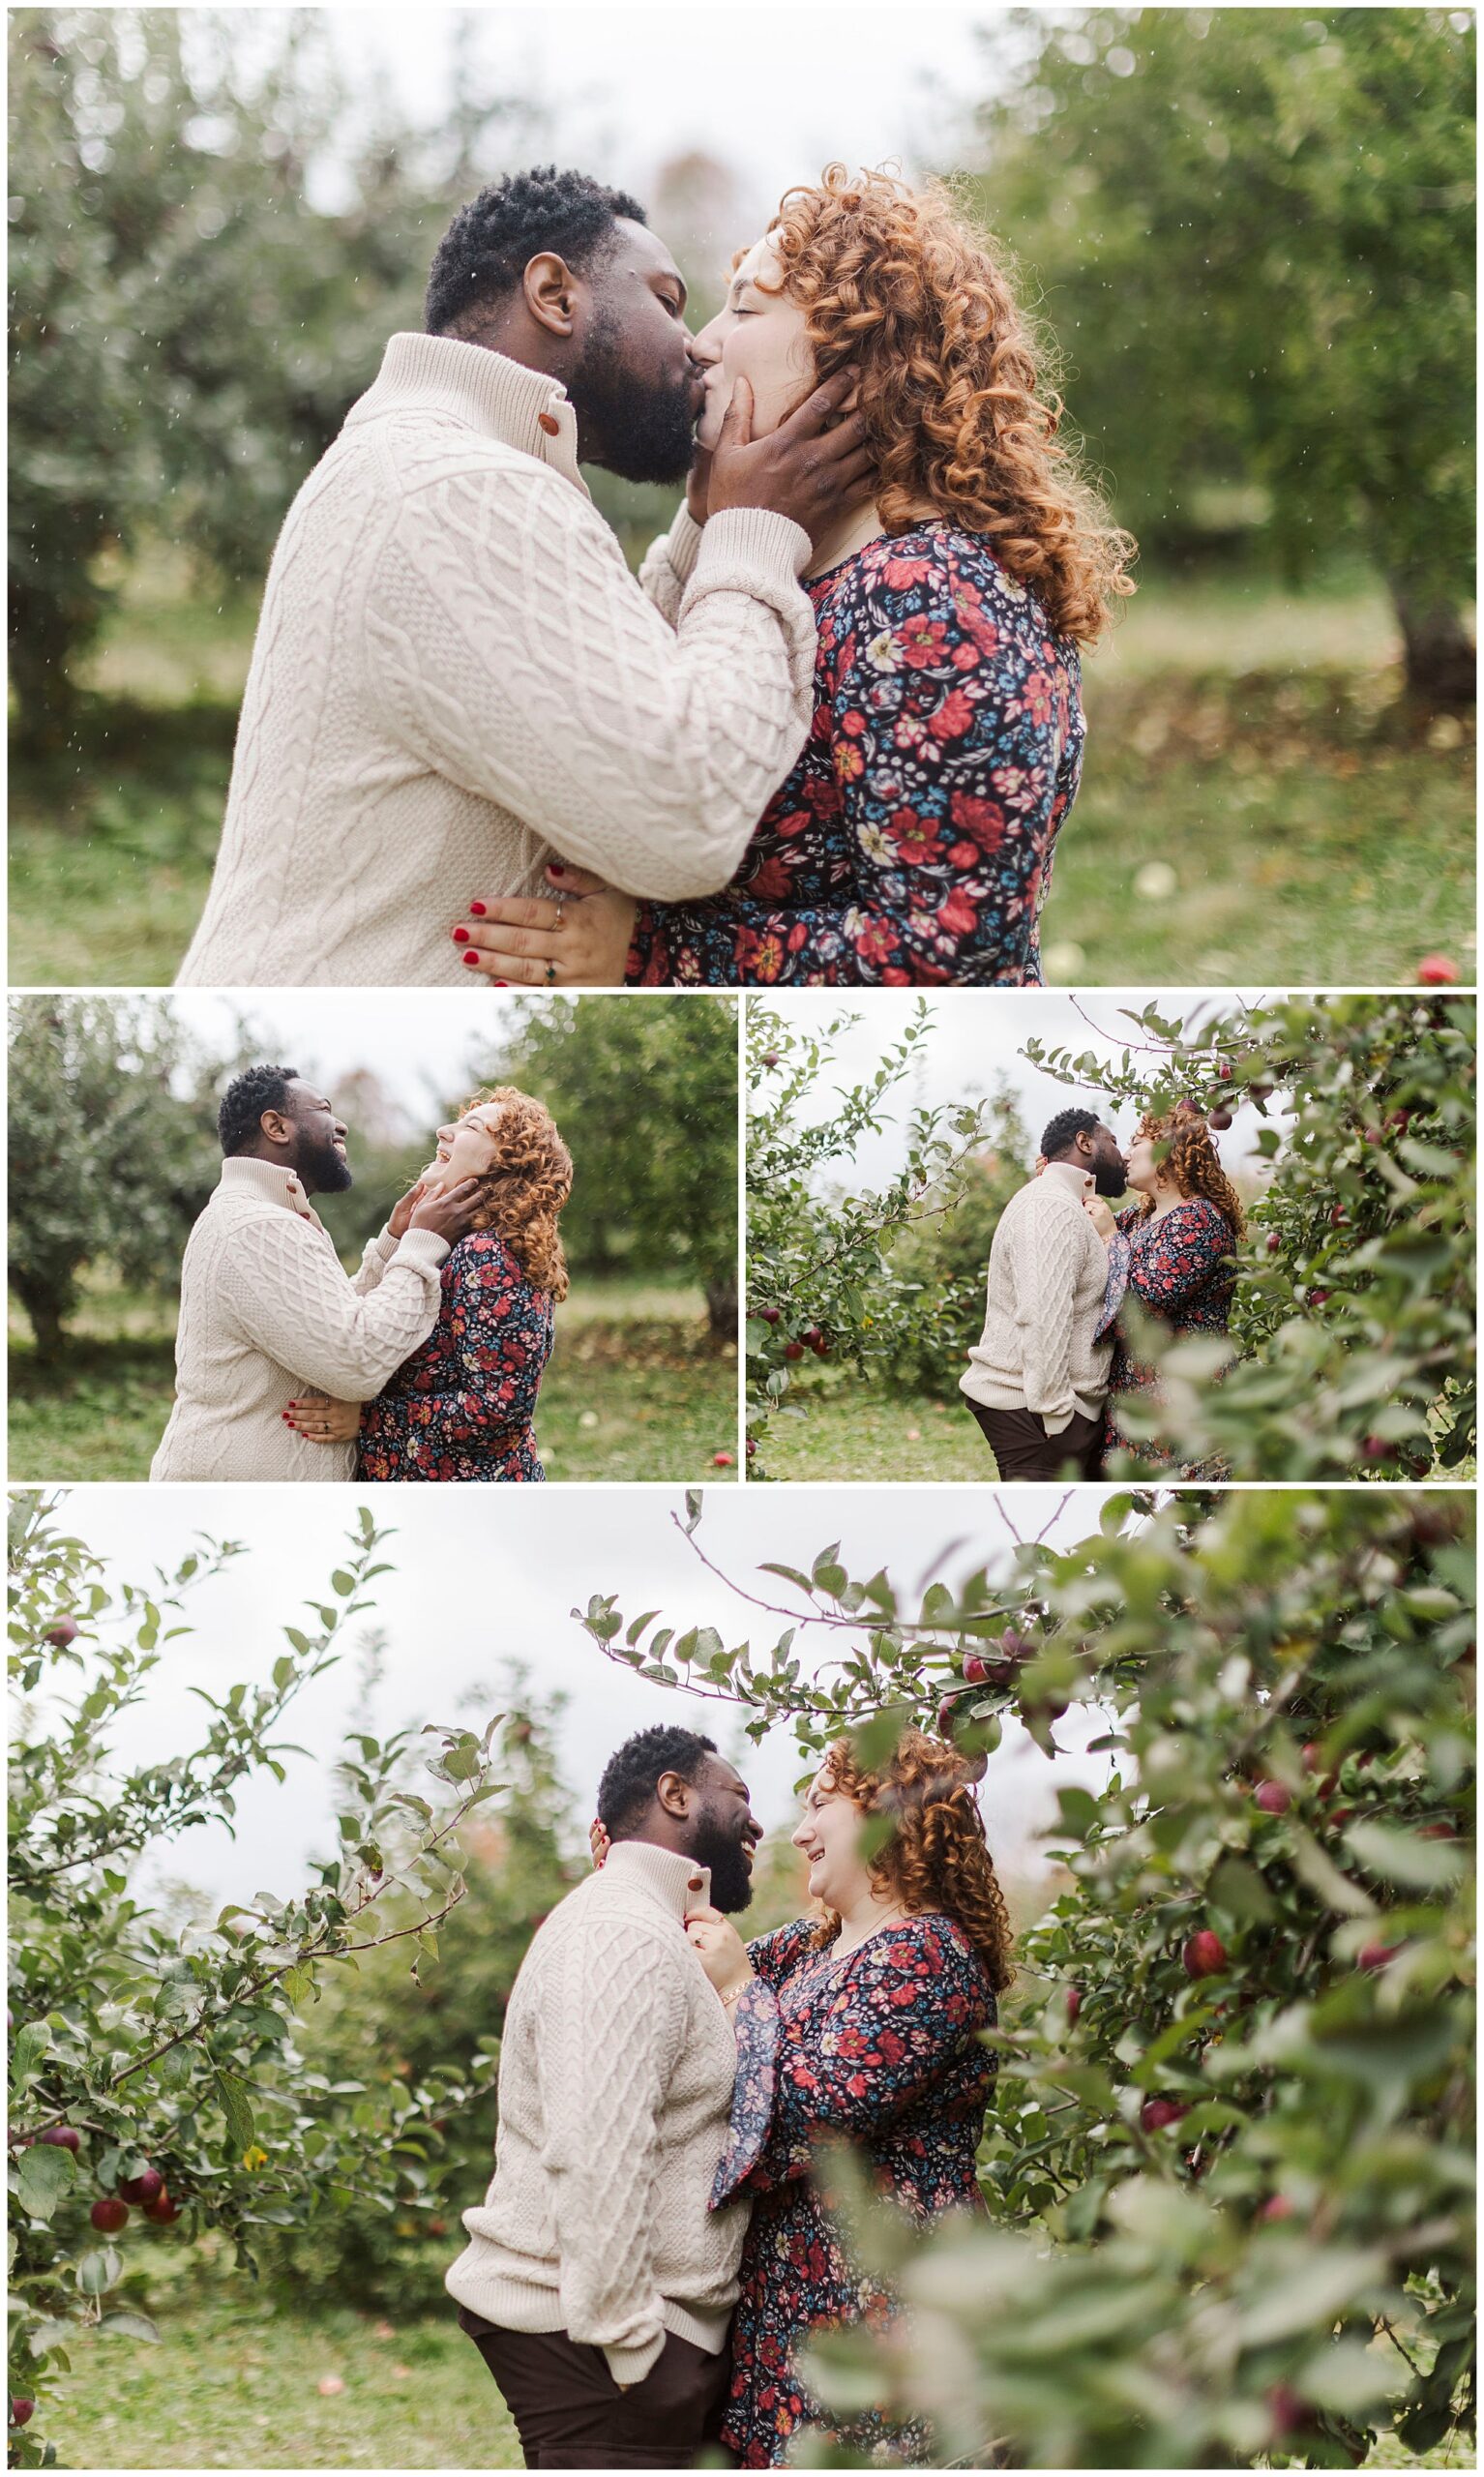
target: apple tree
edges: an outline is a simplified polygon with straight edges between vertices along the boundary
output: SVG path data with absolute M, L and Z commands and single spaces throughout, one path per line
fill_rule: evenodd
M 1471 1785 L 1474 1635 L 1471 1499 L 1444 1491 L 1193 1491 L 1111 1497 L 1090 1536 L 1062 1550 L 1035 1541 L 915 1592 L 847 1572 L 829 1544 L 805 1571 L 767 1564 L 745 1597 L 779 1622 L 735 1644 L 658 1611 L 628 1621 L 612 1596 L 596 1596 L 580 1619 L 607 1656 L 680 1692 L 738 1706 L 755 1740 L 787 1725 L 808 1761 L 847 1729 L 872 1756 L 905 1718 L 991 1753 L 983 1802 L 994 1847 L 994 1750 L 1012 1717 L 1052 1756 L 1072 1708 L 1083 1707 L 1107 1766 L 1103 1787 L 1062 1786 L 1049 1845 L 1071 1878 L 1020 1947 L 1018 1982 L 992 2035 L 1001 2063 L 979 2160 L 986 2219 L 911 2233 L 839 2179 L 860 2243 L 896 2278 L 909 2311 L 890 2334 L 839 2332 L 812 2347 L 807 2373 L 826 2404 L 932 2416 L 944 2458 L 956 2464 L 1139 2467 L 1356 2463 L 1383 2436 L 1391 2455 L 1468 2447 L 1473 2413 Z M 813 2464 L 853 2464 L 816 2437 Z M 683 1525 L 695 1542 L 702 1508 L 693 1496 Z
M 863 1137 L 881 1128 L 893 1099 L 909 1082 L 933 1029 L 929 1005 L 920 1000 L 905 1030 L 865 1082 L 837 1091 L 838 1107 L 829 1119 L 808 1123 L 800 1115 L 833 1062 L 833 1044 L 855 1019 L 839 1016 L 818 1035 L 804 1032 L 786 1016 L 755 1002 L 747 1009 L 749 1090 L 747 1367 L 750 1477 L 767 1477 L 762 1456 L 767 1427 L 773 1418 L 806 1416 L 790 1398 L 795 1372 L 810 1356 L 849 1361 L 864 1375 L 882 1356 L 907 1347 L 907 1328 L 924 1328 L 935 1311 L 931 1292 L 901 1287 L 891 1260 L 892 1242 L 915 1221 L 948 1212 L 975 1180 L 974 1157 L 986 1132 L 982 1104 L 912 1109 L 907 1116 L 903 1167 L 880 1188 L 837 1185 Z
M 1130 1433 L 1173 1451 L 1184 1466 L 1219 1461 L 1235 1478 L 1402 1477 L 1467 1469 L 1476 1449 L 1473 1161 L 1476 1006 L 1469 997 L 1367 996 L 1291 997 L 1232 1012 L 1219 1007 L 1180 1025 L 1144 1009 L 1119 1060 L 1026 1042 L 1025 1056 L 1061 1081 L 1161 1116 L 1186 1102 L 1205 1113 L 1219 1134 L 1243 1099 L 1263 1119 L 1257 1144 L 1272 1174 L 1238 1250 L 1232 1327 L 1236 1362 L 1208 1335 L 1174 1342 L 1148 1318 L 1139 1323 L 1138 1354 L 1160 1362 L 1163 1404 L 1127 1400 L 1119 1415 Z
M 401 2079 L 334 2078 L 306 2066 L 297 2016 L 335 1973 L 397 1941 L 413 1966 L 435 1952 L 438 1927 L 463 1897 L 459 1828 L 494 1792 L 489 1730 L 430 1727 L 417 1789 L 402 1784 L 409 1741 L 356 1732 L 342 1750 L 337 1846 L 298 1893 L 246 1895 L 198 1930 L 161 1915 L 141 1894 L 140 1868 L 193 1828 L 231 1825 L 242 1785 L 265 1776 L 285 1782 L 283 1723 L 296 1699 L 340 1657 L 352 1622 L 370 1607 L 382 1534 L 364 1509 L 327 1591 L 258 1679 L 209 1693 L 200 1737 L 189 1749 L 125 1762 L 114 1744 L 122 1717 L 144 1699 L 166 1644 L 190 1629 L 182 1613 L 191 1590 L 234 1562 L 236 1549 L 208 1544 L 146 1586 L 110 1579 L 83 1541 L 59 1528 L 59 1505 L 34 1490 L 11 1497 L 9 1661 L 20 1722 L 10 1755 L 10 2447 L 13 2465 L 53 2465 L 45 2420 L 80 2325 L 125 2342 L 158 2336 L 138 2303 L 153 2248 L 219 2230 L 250 2272 L 264 2237 L 349 2206 L 415 2207 L 440 2122 L 490 2083 L 490 2058 Z

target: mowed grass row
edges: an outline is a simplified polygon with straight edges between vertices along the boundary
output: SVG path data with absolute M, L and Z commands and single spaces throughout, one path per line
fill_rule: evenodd
M 697 1294 L 639 1285 L 579 1284 L 558 1313 L 556 1348 L 544 1380 L 536 1422 L 539 1447 L 549 1480 L 735 1481 L 738 1454 L 735 1354 L 711 1348 Z M 48 1368 L 38 1359 L 23 1317 L 14 1310 L 11 1320 L 9 1469 L 12 1478 L 48 1481 L 144 1479 L 169 1413 L 173 1382 L 173 1302 L 99 1287 L 89 1294 L 74 1322 L 74 1335 L 61 1359 Z M 733 1457 L 727 1466 L 714 1462 L 719 1451 Z
M 73 2367 L 57 2407 L 45 2410 L 45 2431 L 64 2467 L 195 2467 L 520 2468 L 523 2460 L 504 2402 L 471 2342 L 458 2328 L 453 2313 L 395 2324 L 374 2314 L 325 2311 L 309 2317 L 274 2310 L 269 2304 L 212 2301 L 160 2313 L 161 2344 L 92 2337 L 72 2347 Z
M 73 2347 L 73 2367 L 57 2404 L 45 2411 L 45 2431 L 64 2467 L 506 2469 L 522 2466 L 518 2441 L 500 2396 L 475 2350 L 449 2314 L 401 2323 L 348 2311 L 302 2314 L 212 2299 L 160 2315 L 161 2345 L 87 2337 Z M 1469 2442 L 1459 2433 L 1417 2459 L 1387 2435 L 1364 2464 L 1373 2468 L 1464 2469 L 1473 2463 Z
M 1089 741 L 1083 790 L 1058 851 L 1042 928 L 1048 976 L 1055 983 L 1287 984 L 1411 982 L 1422 954 L 1440 949 L 1472 979 L 1472 722 L 1410 718 L 1398 704 L 1397 638 L 1384 596 L 1362 575 L 1300 596 L 1261 580 L 1148 578 L 1084 668 Z M 11 783 L 11 981 L 29 986 L 168 984 L 198 916 L 221 827 L 240 687 L 252 642 L 254 605 L 204 610 L 185 600 L 171 572 L 156 566 L 134 578 L 87 676 L 94 699 L 75 746 L 44 764 L 16 764 Z

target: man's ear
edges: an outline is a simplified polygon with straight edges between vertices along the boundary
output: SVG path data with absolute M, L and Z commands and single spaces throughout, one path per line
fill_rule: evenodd
M 656 1784 L 656 1797 L 664 1811 L 678 1818 L 684 1818 L 689 1810 L 690 1786 L 677 1772 L 665 1772 L 660 1775 Z
M 293 1129 L 292 1121 L 281 1111 L 271 1110 L 261 1114 L 259 1121 L 259 1132 L 270 1144 L 286 1145 L 292 1141 Z
M 552 252 L 537 253 L 527 263 L 522 274 L 522 293 L 529 315 L 549 333 L 570 340 L 574 332 L 578 286 L 573 273 L 560 255 Z

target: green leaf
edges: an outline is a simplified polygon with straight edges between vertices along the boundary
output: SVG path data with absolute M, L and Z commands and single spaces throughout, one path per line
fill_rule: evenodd
M 219 2069 L 215 2077 L 225 2122 L 229 2147 L 240 2153 L 252 2145 L 254 2132 L 254 2119 L 247 2085 L 239 2076 Z
M 15 2037 L 11 2054 L 11 2086 L 17 2095 L 21 2094 L 36 2076 L 41 2062 L 51 2046 L 51 2035 L 47 2022 L 41 2020 L 26 2023 Z
M 161 2335 L 155 2323 L 146 2315 L 135 2311 L 123 2311 L 103 2315 L 97 2326 L 100 2335 L 134 2339 L 159 2345 Z
M 36 2143 L 16 2156 L 15 2165 L 16 2195 L 22 2209 L 30 2218 L 48 2223 L 63 2196 L 75 2181 L 77 2170 L 72 2152 L 65 2147 Z

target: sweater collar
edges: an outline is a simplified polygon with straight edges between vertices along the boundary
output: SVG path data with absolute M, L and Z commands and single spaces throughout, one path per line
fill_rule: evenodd
M 388 341 L 378 377 L 347 413 L 345 427 L 403 409 L 438 411 L 550 466 L 588 496 L 578 463 L 577 417 L 561 382 L 493 350 L 454 338 L 400 331 Z
M 614 1843 L 605 1863 L 605 1871 L 617 1868 L 619 1875 L 646 1891 L 682 1925 L 688 1911 L 710 1903 L 710 1869 L 658 1845 L 637 1840 Z
M 1058 1179 L 1080 1201 L 1093 1191 L 1092 1174 L 1083 1171 L 1075 1164 L 1068 1162 L 1050 1162 L 1042 1174 L 1045 1178 Z
M 255 1197 L 260 1201 L 290 1209 L 318 1226 L 318 1217 L 312 1209 L 296 1174 L 278 1165 L 251 1156 L 230 1156 L 223 1160 L 220 1191 Z

